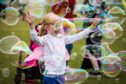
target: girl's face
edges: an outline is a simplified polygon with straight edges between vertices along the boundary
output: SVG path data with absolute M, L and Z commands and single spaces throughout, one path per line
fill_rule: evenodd
M 60 20 L 55 21 L 57 22 L 51 23 L 46 23 L 42 25 L 44 26 L 40 29 L 41 31 L 43 27 L 45 31 L 46 29 L 47 33 L 53 34 L 57 34 L 63 32 L 61 31 L 63 27 L 62 26 L 62 21 Z
M 61 20 L 57 20 L 52 26 L 51 25 L 49 31 L 51 31 L 51 32 L 56 34 L 61 33 L 62 27 L 63 29 L 62 25 L 62 21 Z
M 58 20 L 58 22 L 57 20 L 53 26 L 54 31 L 58 31 L 62 28 L 62 24 L 63 25 L 61 20 Z
M 52 13 L 51 13 L 47 15 L 46 15 L 43 20 L 42 23 L 43 23 L 43 27 L 42 28 L 48 32 L 46 33 L 55 34 L 60 33 L 60 29 L 62 28 L 62 22 L 60 17 Z M 42 30 L 42 29 L 41 28 L 41 30 Z

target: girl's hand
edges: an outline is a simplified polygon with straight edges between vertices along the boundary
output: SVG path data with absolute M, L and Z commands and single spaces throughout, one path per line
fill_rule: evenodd
M 23 20 L 29 23 L 31 29 L 34 29 L 34 24 L 32 16 L 27 12 L 28 13 L 24 13 L 23 16 Z
M 31 25 L 33 24 L 33 20 L 31 15 L 27 12 L 28 13 L 24 13 L 23 16 L 23 20 L 27 22 Z

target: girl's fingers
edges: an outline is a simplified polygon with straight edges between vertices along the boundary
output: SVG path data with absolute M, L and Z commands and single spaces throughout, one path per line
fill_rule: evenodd
M 28 11 L 26 15 L 29 17 L 31 17 L 30 13 Z
M 28 16 L 31 16 L 29 12 L 28 11 Z
M 24 17 L 23 20 L 27 21 L 26 17 L 25 19 Z
M 27 13 L 24 13 L 24 16 L 27 16 Z
M 26 12 L 28 13 L 24 13 L 23 16 L 23 18 L 21 18 L 25 21 L 29 23 L 32 22 L 32 18 L 30 14 L 31 13 Z
M 24 14 L 26 15 L 27 16 L 28 16 L 28 12 Z

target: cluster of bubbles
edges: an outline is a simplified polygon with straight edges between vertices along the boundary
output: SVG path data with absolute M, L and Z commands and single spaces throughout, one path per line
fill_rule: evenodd
M 109 4 L 111 8 L 108 11 L 108 16 L 106 13 L 106 18 L 104 19 L 100 18 L 99 22 L 100 24 L 98 25 L 97 30 L 95 30 L 94 29 L 93 34 L 89 35 L 91 36 L 89 37 L 93 44 L 92 45 L 88 45 L 81 47 L 81 55 L 86 58 L 91 59 L 91 58 L 86 55 L 88 50 L 94 57 L 95 55 L 96 59 L 100 61 L 102 65 L 102 69 L 101 72 L 102 72 L 109 77 L 114 77 L 118 76 L 121 70 L 124 71 L 125 71 L 125 60 L 126 56 L 125 55 L 125 51 L 121 51 L 117 53 L 111 52 L 113 51 L 109 48 L 109 44 L 110 44 L 114 43 L 116 39 L 120 38 L 123 34 L 123 31 L 122 24 L 125 22 L 126 18 L 125 19 L 126 14 L 121 5 L 121 3 L 108 0 L 103 0 L 108 4 Z M 90 4 L 91 4 L 95 7 L 94 9 L 88 4 L 79 4 L 75 6 L 76 11 L 75 9 L 74 13 L 80 18 L 76 18 L 72 19 L 77 27 L 79 28 L 77 29 L 83 29 L 85 28 L 83 24 L 85 23 L 83 22 L 88 23 L 93 22 L 95 18 L 89 18 L 91 17 L 93 13 L 91 12 L 95 12 L 98 13 L 99 11 L 99 4 L 95 2 L 97 1 L 95 0 L 89 0 Z M 105 15 L 105 13 L 103 13 L 102 15 L 101 13 L 101 17 Z M 126 1 L 122 0 L 122 2 L 124 2 Z M 100 23 L 101 21 L 103 23 Z M 122 3 L 124 4 L 126 3 Z M 114 5 L 115 4 L 117 5 Z M 91 13 L 88 13 L 89 12 Z M 119 19 L 121 20 L 118 20 Z
M 86 80 L 89 76 L 87 71 L 83 69 L 67 68 L 69 69 L 66 69 L 65 78 L 66 81 L 65 82 L 69 84 L 76 83 L 80 82 L 78 83 L 80 83 Z
M 122 36 L 123 32 L 123 28 L 117 23 L 114 23 L 110 22 L 112 23 L 107 23 L 99 25 L 98 28 L 102 28 L 103 29 L 98 29 L 98 31 L 94 32 L 91 36 L 90 35 L 91 39 L 92 42 L 97 44 L 107 42 L 105 43 L 111 44 L 117 39 Z M 98 39 L 97 39 L 95 38 L 102 38 L 100 42 Z
M 14 1 L 10 0 L 1 0 L 0 3 L 5 6 L 6 6 L 8 7 L 4 7 L 6 8 L 2 10 L 0 14 L 1 15 L 1 19 L 5 24 L 10 25 L 15 25 L 17 24 L 20 17 L 19 18 L 20 14 L 18 13 L 23 12 L 30 12 L 31 15 L 36 18 L 42 18 L 43 16 L 44 14 L 45 16 L 46 12 L 45 6 L 50 6 L 50 8 L 49 12 L 53 12 L 60 16 L 62 16 L 62 17 L 66 15 L 66 13 L 70 11 L 69 8 L 69 4 L 67 0 L 35 0 L 37 1 L 33 0 L 12 0 Z M 15 4 L 19 6 L 18 7 L 16 6 L 15 5 Z
M 9 0 L 5 1 L 7 0 L 1 0 L 0 4 L 4 5 L 2 6 L 8 6 L 6 7 L 2 10 L 0 12 L 0 17 L 1 21 L 7 25 L 12 26 L 16 25 L 18 22 L 22 14 L 28 12 L 33 16 L 33 18 L 41 19 L 43 16 L 50 12 L 52 12 L 62 17 L 63 17 L 68 13 L 72 11 L 70 10 L 68 0 L 36 0 L 38 1 L 32 0 L 12 0 L 14 1 Z M 72 34 L 76 32 L 75 28 L 75 24 L 74 26 L 70 21 L 63 20 L 64 30 L 65 34 Z M 5 3 L 7 4 L 4 4 Z
M 106 76 L 110 77 L 114 77 L 118 76 L 121 71 L 121 70 L 125 72 L 125 57 L 126 59 L 125 51 L 121 51 L 116 53 L 112 51 L 109 47 L 109 43 L 110 44 L 114 43 L 116 39 L 120 38 L 122 36 L 123 32 L 122 24 L 125 22 L 125 18 L 126 14 L 119 2 L 112 2 L 110 4 L 110 1 L 104 0 L 106 3 L 107 1 L 111 8 L 108 11 L 109 15 L 104 19 L 100 19 L 99 22 L 102 21 L 103 23 L 98 25 L 97 30 L 95 30 L 92 32 L 94 33 L 89 36 L 90 40 L 95 44 L 83 46 L 81 49 L 81 55 L 86 58 L 91 59 L 90 56 L 86 55 L 88 50 L 94 57 L 95 55 L 96 59 L 100 61 L 102 65 L 101 72 L 103 72 Z M 87 19 L 91 19 L 87 21 L 90 23 L 91 21 L 95 21 L 91 18 L 86 18 L 89 17 L 87 12 L 94 10 L 96 9 L 91 9 L 90 7 L 86 7 L 89 5 L 83 5 L 81 4 L 76 7 L 75 13 L 79 18 L 82 17 L 81 19 L 80 23 L 82 20 L 83 17 L 83 20 Z M 83 24 L 79 23 L 80 22 L 76 21 L 75 24 L 79 27 L 83 29 Z M 92 2 L 89 0 L 91 4 L 92 3 L 97 8 L 98 5 L 96 5 L 95 0 L 91 0 L 94 1 L 95 2 Z M 115 3 L 116 3 L 116 6 L 113 6 L 113 3 Z M 117 19 L 120 18 L 120 20 Z M 86 8 L 86 12 L 85 10 Z M 118 6 L 117 4 L 118 3 Z M 97 10 L 96 11 L 97 13 Z
M 34 17 L 38 18 L 42 18 L 42 17 L 45 13 L 44 4 L 44 0 L 36 0 L 38 1 L 32 0 L 1 0 L 0 3 L 4 6 L 8 6 L 4 8 L 6 9 L 1 10 L 0 15 L 1 17 L 0 18 L 2 21 L 3 22 L 7 25 L 12 26 L 16 25 L 18 22 L 20 18 L 20 16 L 22 13 L 23 12 L 30 12 L 30 14 Z
M 113 52 L 110 48 L 108 44 L 103 44 L 99 45 L 97 44 L 93 44 L 91 45 L 87 45 L 82 47 L 81 50 L 81 55 L 84 57 L 82 58 L 86 58 L 91 59 L 90 56 L 87 56 L 85 57 L 85 53 L 86 55 L 88 50 L 92 55 L 96 57 L 97 58 L 95 59 L 100 61 L 102 65 L 101 72 L 105 74 L 106 76 L 111 77 L 117 77 L 120 73 L 122 71 L 126 72 L 126 51 L 120 51 L 116 53 Z

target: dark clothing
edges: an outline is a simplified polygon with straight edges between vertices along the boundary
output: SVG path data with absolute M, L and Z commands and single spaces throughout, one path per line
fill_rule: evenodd
M 71 54 L 72 48 L 73 48 L 73 44 L 68 44 L 65 46 L 69 54 Z M 68 61 L 66 61 L 66 65 L 68 65 Z
M 91 32 L 89 35 L 89 36 L 86 41 L 86 46 L 87 44 L 86 49 L 87 50 L 91 53 L 91 54 L 97 58 L 101 57 L 101 53 L 100 44 L 97 44 L 93 42 L 92 41 L 90 36 L 95 32 Z M 89 58 L 84 58 L 81 66 L 82 69 L 89 69 L 93 68 L 91 61 Z M 93 39 L 98 40 L 96 41 L 100 43 L 102 38 L 101 36 L 97 37 L 99 36 L 93 38 Z M 100 61 L 98 61 L 99 67 L 101 67 L 101 65 Z M 85 56 L 87 56 L 86 54 Z
M 72 48 L 73 48 L 73 44 L 68 44 L 67 43 L 66 48 L 69 54 L 71 54 Z

